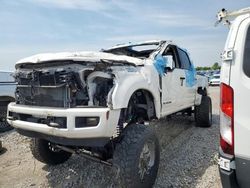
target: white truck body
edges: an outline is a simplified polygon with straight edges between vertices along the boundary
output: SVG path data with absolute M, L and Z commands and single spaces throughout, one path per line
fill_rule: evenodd
M 200 76 L 196 78 L 195 72 L 192 64 L 186 52 L 172 43 L 165 41 L 148 41 L 142 43 L 119 45 L 102 52 L 87 52 L 44 54 L 37 55 L 18 61 L 16 65 L 17 70 L 15 75 L 17 80 L 29 78 L 35 82 L 35 74 L 43 75 L 50 74 L 50 70 L 56 74 L 61 71 L 66 71 L 70 69 L 80 75 L 79 79 L 88 90 L 87 92 L 88 98 L 85 103 L 74 105 L 70 104 L 59 107 L 55 107 L 47 105 L 40 106 L 35 104 L 35 102 L 26 102 L 32 98 L 21 99 L 23 96 L 17 98 L 17 102 L 9 104 L 8 109 L 8 121 L 11 125 L 19 130 L 25 130 L 37 133 L 59 137 L 77 139 L 94 138 L 92 139 L 103 138 L 109 140 L 117 135 L 117 127 L 122 110 L 128 108 L 131 98 L 137 91 L 145 97 L 147 102 L 138 105 L 146 115 L 148 120 L 155 118 L 160 118 L 179 111 L 201 104 L 201 96 L 198 92 L 198 88 L 207 92 L 208 83 L 206 78 Z M 156 45 L 155 49 L 149 52 L 145 51 L 143 57 L 133 57 L 129 55 L 117 54 L 119 50 L 129 50 L 134 47 L 147 45 Z M 98 79 L 102 81 L 110 81 L 110 88 L 105 97 L 105 104 L 101 105 L 97 98 L 98 87 L 102 87 L 97 82 Z M 76 117 L 99 117 L 98 125 L 90 127 L 76 127 Z M 54 122 L 47 122 L 48 117 L 66 117 L 66 127 L 62 128 L 51 126 Z M 168 71 L 164 69 L 161 76 L 155 65 L 157 62 L 157 57 L 165 61 Z M 24 118 L 16 117 L 12 114 L 24 114 L 34 117 L 39 122 L 29 121 Z M 25 92 L 22 87 L 39 87 L 37 86 L 23 85 L 19 83 L 16 87 Z M 48 88 L 55 88 L 61 86 L 47 86 L 42 86 Z M 47 93 L 38 94 L 43 98 Z M 166 50 L 170 50 L 169 54 L 165 54 Z
M 153 129 L 145 123 L 180 111 L 189 115 L 194 112 L 197 125 L 203 127 L 210 127 L 212 123 L 212 113 L 211 100 L 207 93 L 208 83 L 206 77 L 196 77 L 196 72 L 186 51 L 167 41 L 148 41 L 142 43 L 118 45 L 101 52 L 89 52 L 42 54 L 20 60 L 16 65 L 15 77 L 17 82 L 16 95 L 16 102 L 8 104 L 7 120 L 21 134 L 32 137 L 30 148 L 34 157 L 41 162 L 52 165 L 63 163 L 74 153 L 81 154 L 87 158 L 116 168 L 121 187 L 152 187 L 156 179 L 160 157 L 159 141 Z

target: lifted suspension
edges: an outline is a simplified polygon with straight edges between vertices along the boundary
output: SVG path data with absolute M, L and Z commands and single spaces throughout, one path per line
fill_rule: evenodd
M 101 159 L 100 157 L 94 155 L 93 153 L 83 149 L 79 150 L 70 148 L 65 146 L 57 145 L 55 145 L 55 147 L 62 150 L 73 154 L 77 154 L 84 157 L 85 158 L 91 160 L 95 162 L 98 162 L 107 166 L 111 167 L 112 165 L 112 163 Z

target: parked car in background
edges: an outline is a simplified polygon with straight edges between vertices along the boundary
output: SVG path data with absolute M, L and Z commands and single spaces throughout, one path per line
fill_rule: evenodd
M 215 70 L 214 69 L 213 74 L 220 74 L 220 70 Z
M 212 86 L 219 86 L 220 84 L 220 74 L 215 74 L 210 78 L 209 83 L 209 85 Z
M 16 84 L 12 75 L 12 72 L 6 71 L 0 71 L 0 132 L 8 131 L 9 130 L 13 128 L 8 124 L 6 117 L 7 117 L 7 107 L 9 103 L 15 101 L 15 97 L 14 95 Z
M 250 115 L 249 110 L 250 102 L 249 98 L 250 94 L 250 7 L 238 11 L 228 12 L 224 9 L 218 13 L 218 22 L 223 22 L 230 25 L 230 29 L 222 56 L 221 81 L 221 91 L 220 135 L 219 166 L 222 184 L 224 188 L 235 188 L 239 187 L 244 188 L 250 188 Z M 234 18 L 235 16 L 237 18 L 231 23 L 230 19 Z
M 207 77 L 209 82 L 210 82 L 210 81 L 213 77 L 215 75 L 220 75 L 220 70 L 209 70 L 203 71 L 205 70 L 199 70 L 198 72 L 197 70 L 197 75 L 199 75 Z M 216 82 L 215 86 L 217 84 Z

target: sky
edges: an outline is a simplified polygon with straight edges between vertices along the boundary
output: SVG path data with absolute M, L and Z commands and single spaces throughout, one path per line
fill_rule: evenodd
M 39 53 L 67 51 L 98 51 L 117 44 L 123 43 L 157 39 L 171 40 L 178 45 L 188 50 L 195 65 L 196 66 L 211 66 L 216 62 L 220 62 L 220 53 L 222 52 L 228 31 L 228 27 L 221 25 L 213 27 L 216 20 L 216 13 L 223 8 L 230 10 L 235 10 L 250 6 L 249 0 L 190 0 L 186 1 L 182 0 L 132 0 L 128 1 L 122 0 L 10 0 L 0 0 L 0 70 L 14 70 L 15 62 L 22 58 Z

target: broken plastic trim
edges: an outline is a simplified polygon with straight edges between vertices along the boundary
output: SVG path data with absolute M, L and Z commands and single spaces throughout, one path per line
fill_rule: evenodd
M 62 60 L 44 61 L 37 64 L 32 63 L 28 62 L 24 63 L 16 64 L 16 69 L 21 68 L 33 69 L 40 68 L 49 67 L 53 67 L 67 65 L 76 64 L 80 65 L 95 66 L 101 64 L 105 64 L 109 66 L 124 65 L 129 65 L 136 66 L 134 62 L 132 62 L 124 60 L 116 60 L 104 59 L 100 59 L 100 60 L 95 62 L 89 61 L 79 61 L 68 59 L 70 60 Z
M 66 108 L 80 106 L 107 106 L 111 104 L 111 93 L 115 84 L 114 77 L 112 70 L 108 64 L 111 61 L 105 62 L 107 61 L 92 66 L 84 66 L 77 64 L 72 64 L 75 66 L 70 66 L 70 64 L 58 66 L 52 66 L 48 65 L 41 68 L 29 69 L 24 69 L 20 68 L 16 71 L 15 78 L 18 83 L 16 93 L 16 100 L 18 104 L 38 106 L 63 107 Z

